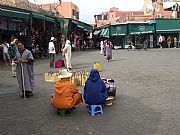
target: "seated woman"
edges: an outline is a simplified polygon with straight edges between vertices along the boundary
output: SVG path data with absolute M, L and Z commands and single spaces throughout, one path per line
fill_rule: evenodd
M 85 103 L 87 103 L 89 105 L 96 105 L 105 104 L 106 99 L 108 95 L 107 96 L 107 92 L 105 84 L 101 78 L 100 77 L 99 73 L 97 69 L 92 69 L 90 72 L 89 78 L 87 80 L 85 84 L 84 91 L 84 97 Z
M 66 70 L 62 70 L 59 75 L 58 78 L 62 79 L 55 82 L 54 92 L 54 95 L 52 96 L 51 103 L 53 106 L 54 107 L 58 109 L 69 109 L 74 108 L 74 107 L 82 102 L 82 98 L 81 93 L 74 84 L 70 82 L 70 78 L 72 75 L 72 73 L 70 73 Z

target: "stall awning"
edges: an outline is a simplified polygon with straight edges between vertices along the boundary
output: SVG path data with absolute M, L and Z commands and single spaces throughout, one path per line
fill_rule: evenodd
M 45 16 L 45 19 L 46 21 L 55 23 L 57 21 L 53 18 Z
M 43 20 L 45 20 L 45 16 L 40 14 L 34 13 L 32 13 L 32 17 L 35 18 Z
M 123 24 L 124 25 L 119 24 L 117 25 L 111 25 L 110 37 L 111 36 L 116 36 L 127 35 L 127 25 Z
M 132 23 L 134 24 L 128 24 L 128 26 L 129 34 L 132 35 L 146 34 L 155 32 L 154 24 L 149 25 L 148 23 L 136 23 L 138 24 L 134 23 L 136 24 Z
M 99 35 L 100 34 L 102 30 L 95 30 L 93 34 L 94 35 Z
M 83 29 L 85 28 L 81 25 L 78 25 L 76 26 L 82 29 Z
M 17 18 L 24 18 L 29 19 L 30 17 L 30 13 L 23 12 L 19 11 L 12 10 L 0 8 L 0 16 L 12 17 Z
M 56 21 L 54 18 L 48 17 L 47 16 L 35 13 L 32 13 L 32 17 L 35 18 L 43 20 L 50 22 L 51 22 L 55 23 Z
M 92 32 L 93 29 L 92 26 L 83 22 L 78 21 L 76 20 L 72 20 L 72 23 L 76 25 L 77 25 L 77 27 L 81 28 L 83 30 L 88 32 Z
M 110 34 L 109 36 L 109 27 L 102 29 L 100 36 L 100 37 L 104 37 L 109 38 Z
M 156 29 L 157 33 L 180 33 L 180 19 L 160 19 L 156 20 Z

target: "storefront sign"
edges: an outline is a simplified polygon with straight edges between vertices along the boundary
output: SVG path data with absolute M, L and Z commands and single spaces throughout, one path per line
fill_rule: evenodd
M 137 28 L 141 31 L 144 31 L 145 30 L 145 26 L 141 25 Z

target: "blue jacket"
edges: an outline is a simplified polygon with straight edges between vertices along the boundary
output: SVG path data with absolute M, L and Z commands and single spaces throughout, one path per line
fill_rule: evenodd
M 98 70 L 94 69 L 93 69 L 90 71 L 90 75 L 86 82 L 84 89 L 84 97 L 85 103 L 89 104 L 90 105 L 95 105 L 104 104 L 106 100 L 107 96 L 107 92 L 106 87 L 103 81 L 100 77 Z

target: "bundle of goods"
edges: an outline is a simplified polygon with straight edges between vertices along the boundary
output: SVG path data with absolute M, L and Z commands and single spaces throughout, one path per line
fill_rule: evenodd
M 96 69 L 100 72 L 102 72 L 102 70 L 100 62 L 95 62 L 94 65 L 94 69 Z
M 85 86 L 85 83 L 89 75 L 89 72 L 87 71 L 78 71 L 76 72 L 72 72 L 71 82 L 78 86 L 81 85 L 81 86 Z M 61 79 L 57 77 L 61 74 L 61 70 L 57 70 L 56 72 L 49 71 L 48 73 L 45 73 L 45 81 L 48 82 L 54 82 L 59 79 Z
M 47 72 L 49 73 L 45 73 L 45 81 L 48 82 L 55 82 L 58 78 L 58 72 L 53 73 L 55 72 L 52 71 Z
M 56 60 L 55 63 L 55 68 L 59 68 L 64 67 L 64 61 L 62 60 Z
M 85 83 L 89 75 L 89 72 L 87 71 L 76 71 L 78 72 L 74 72 L 72 73 L 71 82 L 78 86 L 81 85 L 81 86 L 85 86 Z

